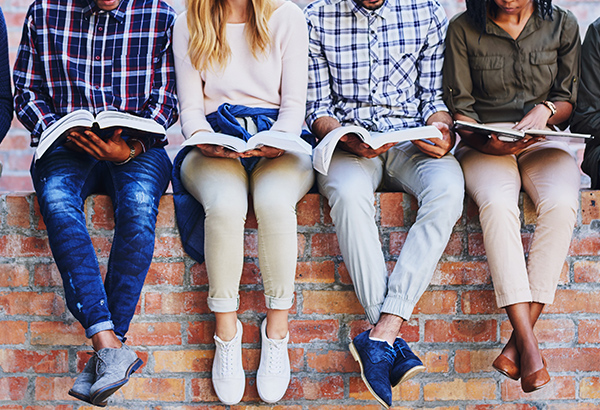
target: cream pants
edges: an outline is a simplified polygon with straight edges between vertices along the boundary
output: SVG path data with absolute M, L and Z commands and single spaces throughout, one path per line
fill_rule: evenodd
M 576 218 L 580 183 L 580 174 L 575 161 L 564 143 L 553 141 L 543 141 L 533 145 L 518 155 L 497 156 L 484 154 L 461 143 L 457 148 L 455 156 L 459 160 L 464 172 L 467 192 L 479 207 L 479 215 L 488 262 L 494 285 L 496 300 L 499 307 L 525 302 L 552 303 L 559 278 L 569 247 Z M 526 264 L 520 230 L 521 226 L 518 202 L 521 187 L 526 192 L 534 203 L 537 216 L 537 224 Z
M 238 159 L 204 157 L 196 147 L 187 155 L 182 164 L 181 177 L 184 187 L 203 205 L 206 214 L 205 225 L 205 260 L 209 282 L 208 307 L 214 312 L 235 312 L 239 305 L 238 291 L 244 260 L 244 226 L 248 209 L 248 194 L 252 196 L 254 209 L 258 224 L 258 243 L 259 263 L 264 286 L 266 305 L 269 309 L 288 309 L 293 305 L 297 249 L 297 230 L 296 203 L 308 192 L 314 181 L 311 159 L 308 155 L 298 155 L 287 153 L 275 159 L 262 158 L 249 175 Z

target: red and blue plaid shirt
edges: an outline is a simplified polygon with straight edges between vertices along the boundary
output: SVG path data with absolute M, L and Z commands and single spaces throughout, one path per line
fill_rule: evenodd
M 86 109 L 95 114 L 105 110 L 118 110 L 153 119 L 166 129 L 177 120 L 177 104 L 173 57 L 171 50 L 171 36 L 176 14 L 172 8 L 161 0 L 122 0 L 117 9 L 108 12 L 100 10 L 93 0 L 35 0 L 27 14 L 14 71 L 15 93 L 15 108 L 19 119 L 31 133 L 31 145 L 36 146 L 43 131 L 61 117 L 77 109 Z M 163 146 L 166 142 L 166 137 L 156 143 Z

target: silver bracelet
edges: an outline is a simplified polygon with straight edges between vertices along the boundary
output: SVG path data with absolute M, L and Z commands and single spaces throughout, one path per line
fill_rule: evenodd
M 135 149 L 136 148 L 131 145 L 127 144 L 130 149 L 130 152 L 128 158 L 121 162 L 115 162 L 114 164 L 119 166 L 122 165 L 123 165 L 129 162 L 134 158 L 136 153 Z

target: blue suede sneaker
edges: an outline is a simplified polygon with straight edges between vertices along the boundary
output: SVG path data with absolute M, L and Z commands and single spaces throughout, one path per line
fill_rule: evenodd
M 420 373 L 424 372 L 426 369 L 421 360 L 415 355 L 407 344 L 402 338 L 399 337 L 395 339 L 394 348 L 396 356 L 390 375 L 390 381 L 392 388 L 410 379 Z
M 370 329 L 355 337 L 349 346 L 351 352 L 355 360 L 359 363 L 361 372 L 361 377 L 370 392 L 377 400 L 382 405 L 387 409 L 392 405 L 392 393 L 390 381 L 390 373 L 396 357 L 396 353 L 393 347 L 384 341 L 373 340 L 369 339 Z

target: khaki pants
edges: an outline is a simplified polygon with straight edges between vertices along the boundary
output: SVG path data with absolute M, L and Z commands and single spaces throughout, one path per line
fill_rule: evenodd
M 580 183 L 580 174 L 575 161 L 564 143 L 553 141 L 542 141 L 533 145 L 518 155 L 497 156 L 484 154 L 461 143 L 454 154 L 461 164 L 465 176 L 466 190 L 479 207 L 479 215 L 488 262 L 492 277 L 498 306 L 503 307 L 517 303 L 526 302 L 552 303 L 559 278 L 569 247 L 576 218 Z M 521 239 L 518 201 L 521 188 L 526 192 L 534 203 L 537 216 L 537 223 L 530 250 L 527 265 Z
M 252 195 L 254 209 L 258 224 L 258 248 L 260 268 L 264 286 L 266 304 L 269 309 L 289 309 L 293 303 L 297 250 L 297 232 L 296 203 L 308 192 L 314 181 L 311 159 L 308 155 L 298 155 L 287 153 L 275 159 L 262 158 L 249 175 L 238 159 L 212 158 L 203 156 L 199 149 L 193 149 L 184 159 L 181 169 L 181 178 L 184 186 L 204 207 L 206 215 L 205 226 L 205 259 L 209 282 L 208 306 L 214 312 L 227 312 L 236 311 L 238 307 L 238 291 L 244 259 L 244 227 L 248 206 L 248 193 Z

